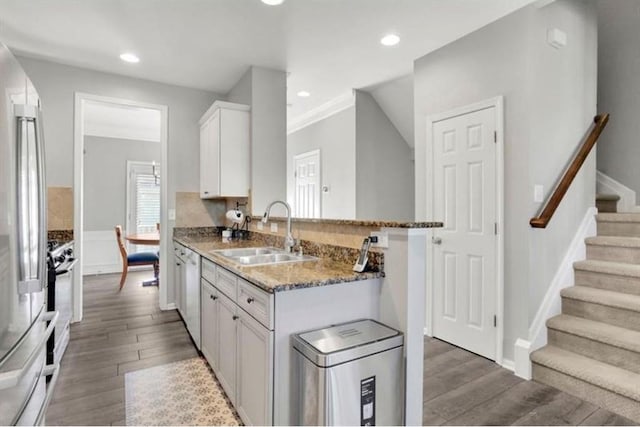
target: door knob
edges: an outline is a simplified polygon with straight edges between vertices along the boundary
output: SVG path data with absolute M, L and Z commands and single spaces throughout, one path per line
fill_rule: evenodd
M 442 243 L 442 238 L 438 237 L 432 237 L 432 243 L 437 245 L 441 245 Z

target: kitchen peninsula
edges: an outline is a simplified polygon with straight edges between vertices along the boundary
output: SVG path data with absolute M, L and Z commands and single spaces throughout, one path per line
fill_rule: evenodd
M 430 228 L 442 226 L 438 223 L 374 223 L 395 228 L 381 228 L 388 237 L 388 249 L 372 253 L 370 271 L 356 274 L 352 269 L 358 250 L 306 241 L 301 242 L 304 254 L 315 256 L 318 260 L 259 266 L 241 266 L 219 255 L 221 249 L 268 247 L 282 247 L 284 238 L 251 231 L 248 240 L 223 243 L 216 229 L 175 229 L 174 234 L 174 249 L 177 257 L 182 253 L 190 252 L 200 257 L 200 286 L 189 286 L 185 281 L 195 279 L 188 274 L 176 279 L 178 293 L 184 294 L 186 289 L 198 289 L 200 326 L 194 329 L 201 338 L 200 347 L 245 424 L 276 425 L 291 424 L 295 396 L 291 396 L 292 380 L 291 335 L 303 331 L 362 318 L 375 319 L 403 331 L 407 348 L 413 348 L 416 337 L 421 343 L 424 314 L 424 273 L 419 286 L 399 285 L 408 272 L 414 278 L 419 276 L 420 266 L 406 264 L 409 260 L 395 261 L 395 257 L 406 257 L 407 251 L 398 248 L 407 244 L 406 236 L 414 243 L 417 236 L 422 236 L 426 247 L 426 234 Z M 415 358 L 422 367 L 422 350 L 405 362 L 408 372 Z M 408 289 L 422 294 L 421 299 L 407 299 Z M 180 310 L 180 301 L 189 300 L 190 296 L 176 296 Z M 358 225 L 372 225 L 371 221 L 357 221 Z M 420 326 L 418 330 L 414 324 L 418 318 Z M 390 260 L 394 265 L 384 266 Z M 413 415 L 407 411 L 407 420 Z

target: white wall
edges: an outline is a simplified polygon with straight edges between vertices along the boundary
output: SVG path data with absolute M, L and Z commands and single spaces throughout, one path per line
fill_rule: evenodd
M 356 211 L 357 219 L 383 219 L 403 221 L 410 221 L 414 219 L 415 212 L 414 195 L 414 167 L 411 150 L 404 139 L 370 93 L 357 90 L 356 95 Z
M 590 1 L 560 0 L 540 9 L 530 6 L 483 28 L 414 62 L 416 193 L 416 219 L 426 219 L 426 177 L 430 163 L 425 150 L 427 116 L 502 95 L 505 101 L 505 231 L 505 327 L 504 358 L 513 359 L 513 348 L 516 338 L 528 339 L 528 326 L 588 207 L 594 204 L 595 182 L 595 167 L 593 159 L 588 160 L 547 230 L 533 230 L 527 222 L 538 213 L 539 204 L 532 203 L 533 183 L 543 183 L 547 194 L 561 173 L 563 167 L 591 124 L 595 110 L 595 80 L 596 30 L 595 13 Z M 557 27 L 568 33 L 568 46 L 558 51 L 546 44 L 546 30 Z
M 89 136 L 84 136 L 85 149 L 84 160 L 85 164 L 84 175 L 84 231 L 113 230 L 114 226 L 119 224 L 125 227 L 126 221 L 126 185 L 127 161 L 160 162 L 160 144 L 155 142 L 127 140 Z
M 331 116 L 310 125 L 288 135 L 287 146 L 287 196 L 289 203 L 293 204 L 295 195 L 294 156 L 313 150 L 320 149 L 321 157 L 321 173 L 322 185 L 329 186 L 329 192 L 321 194 L 321 218 L 356 219 L 356 159 L 355 154 L 356 130 L 355 107 L 350 107 Z
M 258 67 L 251 67 L 242 77 L 227 95 L 228 101 L 247 104 L 251 106 L 251 213 L 257 215 L 261 215 L 268 204 L 273 200 L 286 200 L 286 75 L 284 71 L 274 70 Z M 279 206 L 272 213 L 277 216 L 285 215 Z
M 599 29 L 598 52 L 598 108 L 600 112 L 610 112 L 611 118 L 597 145 L 597 156 L 598 170 L 613 178 L 636 192 L 640 192 L 640 169 L 637 161 L 640 157 L 640 122 L 638 118 L 640 111 L 640 4 L 637 0 L 617 0 L 614 7 L 611 1 L 601 0 L 597 1 Z

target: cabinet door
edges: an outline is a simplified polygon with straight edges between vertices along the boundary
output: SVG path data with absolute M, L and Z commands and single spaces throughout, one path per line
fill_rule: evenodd
M 237 341 L 238 361 L 238 376 L 236 408 L 245 425 L 272 425 L 272 373 L 273 333 L 259 323 L 244 311 L 239 310 Z
M 223 388 L 234 405 L 236 401 L 236 378 L 237 356 L 236 342 L 237 315 L 237 308 L 236 304 L 224 295 L 219 294 L 218 307 L 219 337 L 218 336 L 219 348 L 218 371 L 217 376 Z
M 218 305 L 218 292 L 214 287 L 204 280 L 200 281 L 202 286 L 201 329 L 201 350 L 206 359 L 213 370 L 217 375 L 218 371 L 218 360 L 219 348 L 218 339 L 219 329 L 218 318 L 219 314 Z
M 207 168 L 208 168 L 207 175 L 209 181 L 208 185 L 211 189 L 212 196 L 220 196 L 220 160 L 221 162 L 220 153 L 220 111 L 217 111 L 213 116 L 210 123 L 209 132 L 209 158 Z
M 210 143 L 210 127 L 211 119 L 201 125 L 200 130 L 200 190 L 201 198 L 205 198 L 209 197 L 212 191 L 210 187 L 210 181 L 209 177 L 210 171 L 209 161 Z
M 220 182 L 219 178 L 220 168 L 220 112 L 216 111 L 210 119 L 201 126 L 200 133 L 200 186 L 201 198 L 210 198 L 220 196 Z

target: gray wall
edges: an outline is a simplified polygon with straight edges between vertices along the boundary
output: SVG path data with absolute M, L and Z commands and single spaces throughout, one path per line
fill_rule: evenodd
M 75 91 L 164 105 L 168 105 L 168 180 L 169 208 L 174 208 L 175 191 L 199 191 L 199 169 L 192 165 L 199 165 L 199 118 L 216 99 L 224 99 L 219 95 L 209 92 L 164 84 L 58 64 L 19 56 L 20 61 L 36 87 L 41 98 L 43 107 L 47 163 L 47 178 L 49 186 L 73 187 L 73 117 Z
M 270 201 L 286 199 L 286 75 L 284 71 L 274 70 L 258 67 L 251 67 L 242 77 L 227 95 L 227 99 L 231 102 L 243 103 L 251 106 L 251 213 L 261 216 Z M 282 216 L 285 212 L 278 207 L 272 213 L 277 216 Z
M 85 136 L 84 173 L 84 231 L 97 231 L 112 230 L 114 226 L 118 224 L 126 226 L 126 188 L 127 160 L 133 161 L 160 162 L 161 147 L 159 143 L 155 142 L 128 140 L 90 136 Z
M 370 93 L 356 90 L 356 213 L 358 219 L 384 219 L 404 221 L 413 220 L 415 214 L 414 193 L 414 165 L 411 159 L 411 150 L 404 139 Z
M 599 35 L 598 46 L 598 112 L 610 112 L 611 118 L 597 145 L 597 165 L 599 170 L 640 194 L 640 169 L 637 164 L 640 157 L 640 122 L 638 118 L 640 110 L 640 3 L 636 0 L 616 0 L 614 8 L 610 0 L 599 0 L 598 4 Z
M 512 360 L 515 340 L 520 337 L 528 340 L 528 327 L 588 207 L 594 204 L 595 182 L 595 168 L 593 156 L 584 166 L 548 228 L 544 230 L 532 230 L 527 221 L 536 214 L 541 205 L 533 202 L 533 183 L 544 184 L 546 195 L 551 191 L 551 183 L 555 182 L 592 121 L 595 112 L 596 68 L 596 27 L 595 12 L 591 1 L 559 0 L 541 9 L 530 6 L 483 28 L 414 62 L 416 162 L 416 219 L 426 219 L 425 185 L 427 181 L 426 124 L 427 116 L 502 95 L 505 102 L 505 173 L 505 320 L 504 357 Z M 561 28 L 568 36 L 568 46 L 558 51 L 545 43 L 547 28 Z
M 355 219 L 356 217 L 356 121 L 355 105 L 288 135 L 287 144 L 287 187 L 288 201 L 293 204 L 295 195 L 294 156 L 317 149 L 321 150 L 321 173 L 322 185 L 329 185 L 330 191 L 326 193 L 321 193 L 321 218 Z

